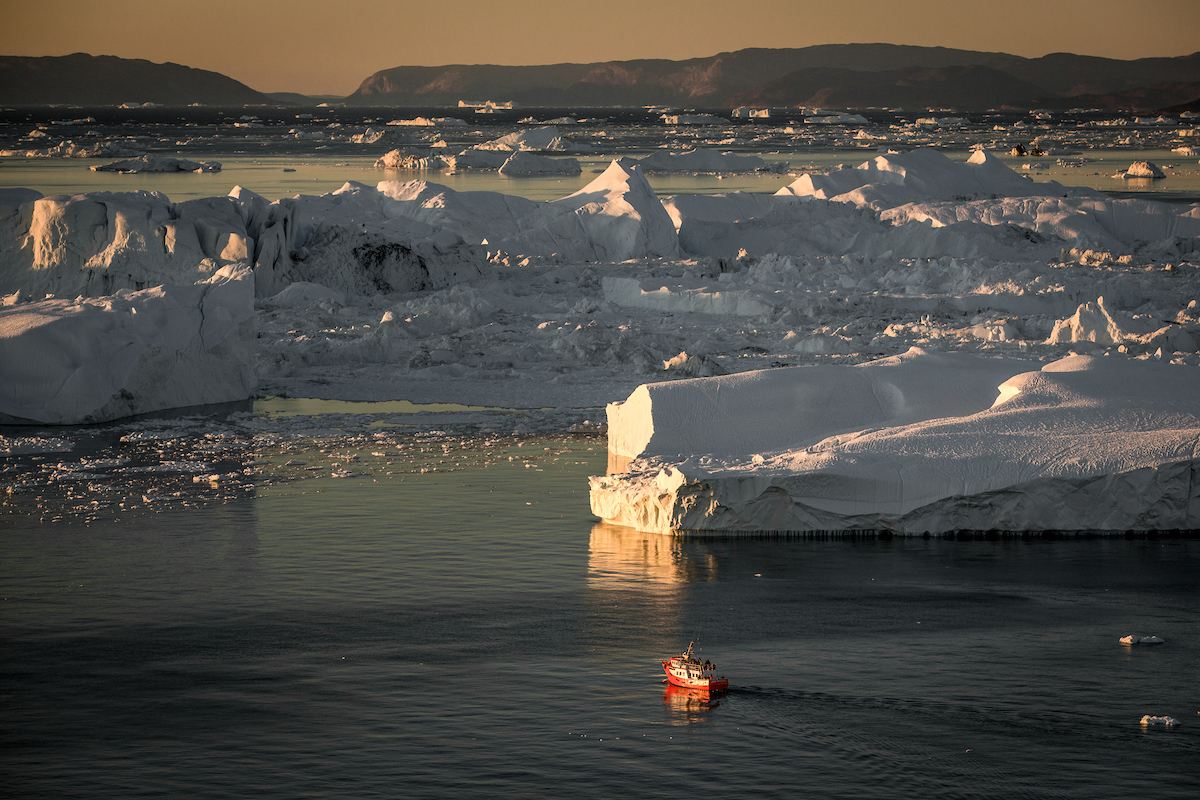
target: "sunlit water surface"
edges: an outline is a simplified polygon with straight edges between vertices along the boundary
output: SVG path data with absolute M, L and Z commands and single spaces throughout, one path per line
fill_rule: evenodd
M 7 792 L 23 797 L 761 797 L 1193 798 L 1200 789 L 1200 542 L 1177 539 L 1116 539 L 985 541 L 846 539 L 802 540 L 677 540 L 598 524 L 587 512 L 586 478 L 605 469 L 602 441 L 584 438 L 544 449 L 536 439 L 480 460 L 460 460 L 454 471 L 371 470 L 339 480 L 320 471 L 230 500 L 47 525 L 16 515 L 0 519 L 0 756 Z M 656 660 L 696 638 L 732 681 L 735 690 L 714 702 L 666 692 Z M 1159 634 L 1168 644 L 1130 651 L 1116 641 L 1127 631 Z M 1172 714 L 1182 725 L 1170 731 L 1139 729 L 1142 714 Z M 259 464 L 283 460 L 263 451 Z

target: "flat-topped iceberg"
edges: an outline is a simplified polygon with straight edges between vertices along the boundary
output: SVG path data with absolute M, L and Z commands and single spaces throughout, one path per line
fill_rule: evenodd
M 124 290 L 101 298 L 51 299 L 0 309 L 0 422 L 56 424 L 92 423 L 166 409 L 249 399 L 255 388 L 254 359 L 255 329 L 253 280 L 248 269 L 234 264 L 192 285 L 166 285 L 133 292 Z
M 572 176 L 581 174 L 581 168 L 578 160 L 571 158 L 557 158 L 533 153 L 526 151 L 518 151 L 509 156 L 498 169 L 499 174 L 512 177 L 559 176 Z
M 94 165 L 89 169 L 100 172 L 115 172 L 125 174 L 186 172 L 197 173 L 210 173 L 222 171 L 222 164 L 214 161 L 197 161 L 154 154 L 149 154 L 100 165 Z
M 385 125 L 393 127 L 467 127 L 467 122 L 461 119 L 450 117 L 421 117 L 419 116 L 414 118 L 389 120 Z
M 883 530 L 909 534 L 966 530 L 1027 531 L 1031 530 L 1110 531 L 1200 528 L 1200 370 L 1150 361 L 1072 356 L 1046 364 L 961 353 L 933 354 L 915 348 L 904 355 L 853 366 L 798 367 L 641 386 L 625 401 L 608 406 L 610 456 L 629 463 L 623 472 L 591 479 L 592 512 L 608 521 L 653 532 Z

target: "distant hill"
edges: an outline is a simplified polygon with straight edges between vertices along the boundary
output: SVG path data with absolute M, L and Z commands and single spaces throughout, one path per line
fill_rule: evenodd
M 305 106 L 310 107 L 319 105 L 323 103 L 336 103 L 344 99 L 339 95 L 308 95 L 292 92 L 267 92 L 267 96 L 272 100 L 283 105 Z
M 99 106 L 126 103 L 152 103 L 171 106 L 185 106 L 195 103 L 218 106 L 236 106 L 252 104 L 278 104 L 274 100 L 229 77 L 216 72 L 192 68 L 177 64 L 78 53 L 65 56 L 39 57 L 0 56 L 0 103 L 12 106 L 66 104 Z
M 1167 107 L 1162 110 L 1174 113 L 1178 113 L 1187 111 L 1192 112 L 1200 112 L 1200 94 L 1197 94 L 1196 98 L 1190 101 Z
M 737 98 L 746 103 L 769 105 L 795 105 L 853 108 L 884 105 L 911 108 L 944 107 L 967 109 L 986 107 L 1031 107 L 1045 96 L 1045 89 L 994 68 L 981 66 L 942 66 L 938 67 L 919 67 L 871 72 L 844 69 L 810 68 L 795 71 Z M 984 105 L 980 106 L 980 98 L 986 98 Z M 881 95 L 881 86 L 887 90 Z
M 1077 96 L 1119 107 L 1149 108 L 1192 100 L 1196 95 L 1186 87 L 1200 80 L 1200 52 L 1187 56 L 1122 60 L 1058 53 L 1032 59 L 1010 54 L 888 44 L 847 44 L 788 49 L 750 49 L 679 61 L 655 59 L 532 66 L 452 65 L 437 67 L 399 66 L 370 75 L 345 102 L 353 105 L 450 106 L 460 99 L 512 100 L 525 106 L 664 105 L 720 108 L 751 101 L 781 105 L 816 104 L 847 106 L 955 107 L 963 110 L 1040 105 L 1074 105 L 1069 99 Z

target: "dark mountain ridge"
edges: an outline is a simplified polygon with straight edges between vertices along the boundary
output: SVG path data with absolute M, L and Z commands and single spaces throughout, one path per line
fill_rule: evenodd
M 1171 90 L 1139 93 L 1140 87 L 1184 87 L 1200 79 L 1200 52 L 1185 56 L 1124 60 L 1060 53 L 1031 58 L 1002 53 L 890 44 L 846 44 L 787 49 L 754 48 L 677 61 L 658 59 L 522 66 L 485 65 L 403 66 L 382 70 L 368 77 L 345 102 L 356 105 L 452 105 L 460 99 L 510 99 L 522 105 L 684 105 L 716 108 L 750 101 L 786 105 L 813 103 L 852 106 L 950 106 L 967 110 L 1046 103 L 1059 106 L 1074 95 L 1136 103 L 1143 97 L 1169 103 L 1190 100 L 1195 94 L 1175 98 Z
M 1194 102 L 1200 89 L 1200 54 L 1124 60 L 1056 53 L 1032 59 L 1004 53 L 890 44 L 846 44 L 787 49 L 753 48 L 684 60 L 650 59 L 527 66 L 477 65 L 399 66 L 370 75 L 344 102 L 350 105 L 432 107 L 454 105 L 461 99 L 512 100 L 523 106 L 580 107 L 657 105 L 716 108 L 745 104 L 851 107 L 949 108 L 970 111 L 993 108 L 1064 107 L 1076 106 L 1150 111 Z M 11 106 L 68 104 L 97 106 L 140 102 L 171 106 L 311 105 L 331 98 L 316 98 L 286 93 L 264 94 L 220 73 L 175 64 L 78 53 L 66 56 L 36 57 L 0 56 L 0 103 Z
M 145 60 L 75 53 L 70 55 L 38 57 L 0 56 L 0 103 L 15 106 L 30 106 L 60 104 L 87 105 L 115 105 L 123 103 L 152 103 L 160 105 L 183 106 L 195 103 L 218 106 L 234 106 L 277 103 L 269 97 L 223 74 L 172 63 L 156 63 Z

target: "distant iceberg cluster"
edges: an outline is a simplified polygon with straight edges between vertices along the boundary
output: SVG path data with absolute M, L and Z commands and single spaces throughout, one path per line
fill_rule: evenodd
M 1200 433 L 1200 274 L 1200 205 L 1119 198 L 1024 177 L 981 149 L 959 162 L 930 149 L 880 154 L 860 165 L 798 176 L 772 194 L 658 195 L 651 183 L 655 172 L 771 171 L 771 164 L 757 157 L 700 149 L 614 160 L 577 192 L 547 202 L 491 191 L 461 191 L 425 178 L 348 184 L 331 193 L 269 201 L 249 190 L 177 203 L 153 191 L 46 197 L 29 190 L 0 190 L 0 373 L 0 412 L 7 421 L 78 423 L 271 393 L 442 401 L 559 410 L 607 406 L 611 472 L 591 483 L 592 510 L 605 520 L 656 532 L 879 529 L 907 533 L 977 529 L 1144 530 L 1200 527 L 1196 448 Z M 579 168 L 558 128 L 527 128 L 449 157 L 515 176 L 563 174 Z

